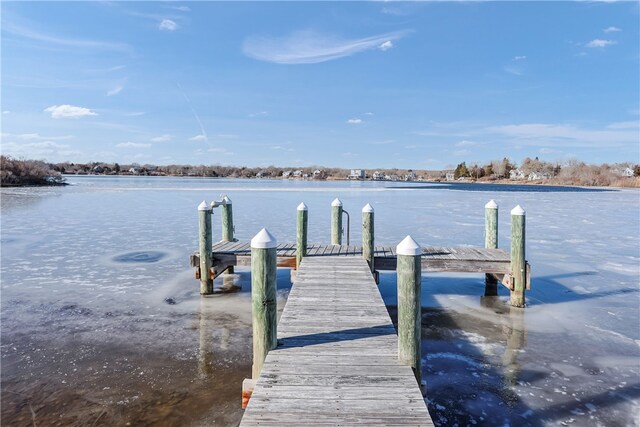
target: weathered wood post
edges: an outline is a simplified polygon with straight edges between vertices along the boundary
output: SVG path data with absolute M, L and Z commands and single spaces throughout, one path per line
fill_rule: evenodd
M 485 248 L 489 248 L 494 249 L 498 248 L 498 205 L 494 200 L 490 200 L 485 206 Z M 497 278 L 491 274 L 485 274 L 485 296 L 498 296 L 497 282 Z
M 397 305 L 398 315 L 398 358 L 401 363 L 411 366 L 419 386 L 421 386 L 421 259 L 422 249 L 419 245 L 411 236 L 407 236 L 396 248 L 397 260 L 397 285 L 398 301 Z
M 212 229 L 211 220 L 212 208 L 204 201 L 198 206 L 199 224 L 199 237 L 200 279 L 200 294 L 204 295 L 213 294 L 213 280 L 210 272 L 212 265 Z
M 362 251 L 363 257 L 368 263 L 372 273 L 375 271 L 374 262 L 374 211 L 373 207 L 369 204 L 368 204 L 363 207 L 362 212 Z
M 296 269 L 299 268 L 301 262 L 303 257 L 306 256 L 307 246 L 308 222 L 308 208 L 304 203 L 300 203 L 297 208 L 297 229 L 296 252 Z
M 331 215 L 331 245 L 342 245 L 342 217 L 343 205 L 340 199 L 336 198 L 331 204 L 332 208 Z
M 232 201 L 225 195 L 222 199 L 221 207 L 222 229 L 222 241 L 229 242 L 234 241 L 234 227 L 233 220 Z
M 253 356 L 252 377 L 256 380 L 260 374 L 264 361 L 269 351 L 277 347 L 277 310 L 276 287 L 276 251 L 277 241 L 264 227 L 251 241 L 252 313 L 253 335 Z
M 510 301 L 512 306 L 517 307 L 525 307 L 526 268 L 525 255 L 525 212 L 523 208 L 518 205 L 511 211 L 511 285 Z

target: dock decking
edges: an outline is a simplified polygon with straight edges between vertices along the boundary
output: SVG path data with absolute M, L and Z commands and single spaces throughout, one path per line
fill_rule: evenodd
M 399 364 L 398 357 L 397 335 L 366 261 L 359 256 L 336 256 L 344 250 L 344 255 L 358 255 L 357 247 L 334 247 L 318 245 L 316 253 L 322 251 L 322 256 L 314 256 L 311 248 L 298 269 L 295 281 L 277 327 L 278 347 L 269 351 L 240 426 L 271 425 L 398 425 L 433 426 L 432 422 L 411 367 Z M 295 256 L 295 246 L 279 248 L 278 256 Z M 227 248 L 236 252 L 244 250 L 250 255 L 250 248 L 243 249 L 245 244 L 235 243 L 237 248 Z M 337 251 L 336 255 L 325 255 L 326 250 Z M 220 245 L 213 253 L 220 253 Z
M 423 248 L 422 263 L 422 272 L 453 272 L 490 273 L 502 276 L 510 272 L 510 254 L 502 249 L 491 249 L 465 246 L 455 247 L 440 247 L 428 246 Z M 251 248 L 249 242 L 219 242 L 213 245 L 212 251 L 214 278 L 219 275 L 230 266 L 251 266 Z M 307 248 L 306 257 L 347 256 L 362 256 L 362 246 L 346 245 L 330 245 L 310 244 Z M 374 264 L 376 270 L 396 270 L 396 246 L 376 246 L 374 252 Z M 278 267 L 295 267 L 296 247 L 294 243 L 278 244 L 277 251 Z M 199 254 L 193 254 L 191 262 L 191 266 L 199 266 Z

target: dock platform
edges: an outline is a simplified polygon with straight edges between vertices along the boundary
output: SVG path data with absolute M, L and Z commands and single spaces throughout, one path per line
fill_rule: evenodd
M 281 426 L 322 425 L 395 425 L 432 426 L 433 424 L 420 389 L 411 367 L 400 364 L 398 357 L 398 338 L 366 260 L 359 256 L 339 256 L 344 255 L 358 255 L 357 247 L 312 246 L 298 268 L 297 275 L 277 327 L 278 347 L 269 351 L 241 422 L 240 426 L 273 425 Z M 250 248 L 236 242 L 225 246 L 219 244 L 213 247 L 215 255 L 233 253 L 238 261 L 243 259 L 243 251 L 250 256 Z M 295 247 L 284 246 L 278 248 L 279 258 L 295 257 Z

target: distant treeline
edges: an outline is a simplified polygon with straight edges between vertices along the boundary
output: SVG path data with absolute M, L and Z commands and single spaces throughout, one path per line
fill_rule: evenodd
M 404 181 L 460 181 L 507 182 L 512 181 L 564 185 L 597 186 L 629 186 L 640 187 L 640 165 L 628 163 L 592 165 L 575 160 L 560 164 L 527 157 L 519 165 L 507 158 L 499 159 L 482 164 L 461 162 L 454 168 L 445 170 L 377 169 L 355 169 L 329 168 L 317 166 L 303 167 L 243 167 L 212 165 L 177 165 L 125 164 L 101 162 L 79 163 L 49 163 L 31 160 L 16 160 L 2 155 L 2 186 L 37 185 L 59 185 L 65 182 L 61 174 L 96 175 L 133 175 L 201 177 L 314 179 L 319 180 L 362 179 Z

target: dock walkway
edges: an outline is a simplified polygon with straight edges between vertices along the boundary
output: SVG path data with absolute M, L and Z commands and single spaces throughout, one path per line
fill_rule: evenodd
M 269 425 L 398 425 L 433 426 L 432 421 L 411 367 L 399 364 L 397 335 L 366 261 L 359 256 L 306 256 L 299 267 L 294 284 L 277 327 L 278 347 L 268 353 L 240 426 Z

